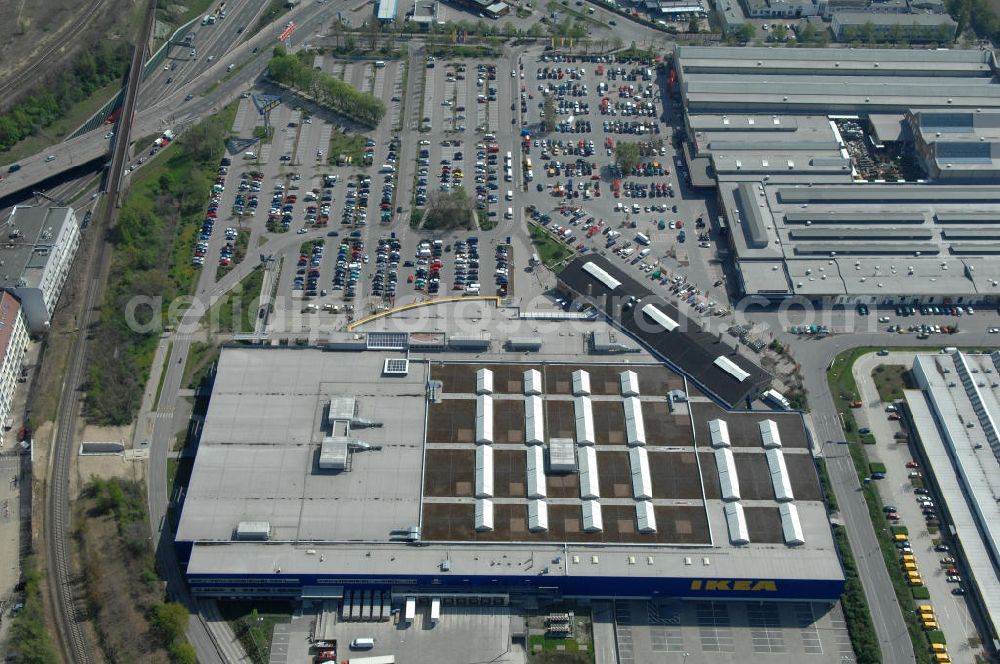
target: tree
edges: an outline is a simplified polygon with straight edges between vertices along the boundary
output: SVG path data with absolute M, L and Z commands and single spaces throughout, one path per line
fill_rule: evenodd
M 858 34 L 859 37 L 864 43 L 869 44 L 875 43 L 876 39 L 876 32 L 874 23 L 870 21 L 866 21 L 860 28 Z
M 463 188 L 459 187 L 448 193 L 440 192 L 431 192 L 423 228 L 433 230 L 447 230 L 463 228 L 470 228 L 473 212 L 473 205 L 468 195 Z
M 176 640 L 183 639 L 188 622 L 189 616 L 187 609 L 177 601 L 155 605 L 151 611 L 150 622 L 154 629 L 163 638 L 164 643 L 168 644 Z
M 788 36 L 788 29 L 785 24 L 778 23 L 773 25 L 772 32 L 772 37 L 777 41 L 785 41 Z
M 696 34 L 700 32 L 700 23 L 698 17 L 691 17 L 688 27 L 688 32 Z
M 753 39 L 756 34 L 756 27 L 751 23 L 742 23 L 733 33 L 737 40 L 744 43 L 749 42 Z
M 551 132 L 555 129 L 557 122 L 555 103 L 552 95 L 546 95 L 543 104 L 543 114 L 542 112 L 543 125 L 546 132 Z
M 615 144 L 615 160 L 616 164 L 623 174 L 629 174 L 639 162 L 640 158 L 640 152 L 638 143 L 630 142 L 620 141 Z

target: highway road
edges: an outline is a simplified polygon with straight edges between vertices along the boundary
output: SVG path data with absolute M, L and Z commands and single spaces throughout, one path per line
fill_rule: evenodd
M 231 93 L 246 90 L 266 68 L 270 48 L 285 21 L 294 21 L 298 27 L 293 39 L 294 45 L 319 40 L 328 20 L 339 11 L 350 12 L 355 7 L 344 0 L 320 3 L 315 0 L 304 2 L 281 17 L 277 25 L 269 26 L 250 38 L 245 37 L 258 21 L 264 3 L 247 0 L 234 3 L 225 20 L 210 26 L 198 26 L 194 29 L 198 60 L 190 60 L 189 49 L 175 46 L 168 57 L 167 64 L 178 63 L 177 70 L 159 70 L 144 81 L 132 136 L 141 137 L 192 122 L 235 98 Z M 105 156 L 108 150 L 107 127 L 101 127 L 19 161 L 20 169 L 12 174 L 8 172 L 9 163 L 0 166 L 0 200 L 72 168 L 81 167 Z M 601 31 L 594 38 L 619 38 L 627 45 L 633 42 L 640 46 L 655 44 L 665 52 L 674 48 L 675 44 L 665 38 L 664 34 L 598 8 L 595 18 L 615 21 L 617 25 Z M 228 64 L 236 64 L 239 69 L 225 82 Z M 242 24 L 248 28 L 243 34 L 236 33 Z M 135 150 L 143 151 L 147 146 L 137 146 Z M 207 92 L 217 82 L 219 87 Z
M 226 4 L 226 18 L 211 25 L 201 25 L 197 23 L 189 31 L 195 34 L 192 48 L 178 44 L 170 46 L 163 65 L 144 80 L 141 90 L 140 108 L 148 108 L 175 95 L 175 90 L 199 78 L 213 63 L 222 62 L 227 65 L 234 61 L 225 57 L 233 48 L 249 38 L 254 27 L 267 8 L 267 4 L 258 0 L 230 0 Z M 193 47 L 196 56 L 190 55 Z
M 220 109 L 249 88 L 265 69 L 278 32 L 272 25 L 208 64 L 207 57 L 197 60 L 204 68 L 186 82 L 172 84 L 172 93 L 147 106 L 141 104 L 133 125 L 132 136 L 141 137 L 190 124 Z M 105 137 L 109 129 L 105 126 L 59 144 L 31 157 L 19 160 L 20 169 L 9 174 L 7 164 L 0 169 L 0 200 L 73 168 L 84 166 L 107 155 L 109 139 Z M 336 11 L 337 6 L 346 6 L 346 1 L 335 3 L 305 3 L 293 9 L 282 17 L 282 21 L 294 21 L 299 27 L 293 40 L 299 44 L 324 26 L 329 11 Z M 230 63 L 242 64 L 228 79 L 226 69 Z M 215 38 L 223 42 L 227 33 L 221 33 Z M 137 146 L 135 150 L 142 151 L 148 146 Z M 184 100 L 189 93 L 193 99 Z

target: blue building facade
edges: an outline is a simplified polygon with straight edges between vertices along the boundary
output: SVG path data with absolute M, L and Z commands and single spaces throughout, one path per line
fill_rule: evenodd
M 504 593 L 543 590 L 567 596 L 608 597 L 667 597 L 713 599 L 801 600 L 838 600 L 845 582 L 841 579 L 760 579 L 651 577 L 565 576 L 533 575 L 516 576 L 454 575 L 448 574 L 401 576 L 371 574 L 367 575 L 279 574 L 187 575 L 192 592 L 198 595 L 229 597 L 271 597 L 300 598 L 307 589 L 363 587 L 401 592 L 435 592 Z

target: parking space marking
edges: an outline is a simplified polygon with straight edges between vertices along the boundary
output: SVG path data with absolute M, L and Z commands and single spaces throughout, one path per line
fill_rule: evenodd
M 794 626 L 800 630 L 800 634 L 803 642 L 803 649 L 806 654 L 823 654 L 823 648 L 819 633 L 816 624 L 817 618 L 813 610 L 813 604 L 808 602 L 796 602 L 791 605 L 792 616 Z
M 753 650 L 757 653 L 785 653 L 784 636 L 780 619 L 779 606 L 775 603 L 752 603 L 747 605 L 747 612 Z
M 708 652 L 733 653 L 735 649 L 732 632 L 728 604 L 714 601 L 698 601 L 695 608 L 700 640 L 703 651 Z
M 614 606 L 616 629 L 615 628 L 619 664 L 635 664 L 631 622 L 632 620 L 631 611 L 628 601 L 615 601 Z

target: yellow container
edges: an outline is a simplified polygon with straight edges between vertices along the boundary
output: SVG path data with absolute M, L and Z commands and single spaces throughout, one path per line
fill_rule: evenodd
M 929 604 L 921 604 L 917 606 L 920 613 L 933 613 L 933 606 Z
M 936 621 L 930 620 L 932 621 L 926 621 L 922 623 L 923 628 L 929 631 L 939 629 L 938 625 Z
M 907 572 L 917 572 L 917 567 L 915 563 L 907 562 L 903 564 L 903 569 Z
M 951 662 L 950 656 L 946 653 L 938 653 L 934 655 L 934 662 L 942 664 L 950 664 Z
M 912 576 L 908 576 L 907 580 L 910 586 L 922 586 L 923 584 L 922 579 L 919 574 L 917 574 Z
M 904 562 L 916 562 L 915 557 L 911 554 L 905 554 L 900 558 Z
M 932 653 L 942 653 L 946 654 L 947 652 L 946 645 L 938 643 L 933 643 L 930 648 Z
M 899 542 L 907 541 L 909 540 L 908 535 L 902 534 L 898 534 L 894 535 L 894 541 Z

